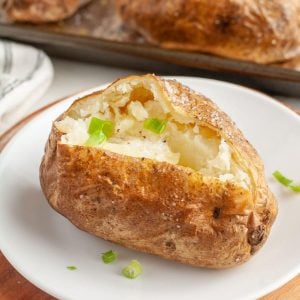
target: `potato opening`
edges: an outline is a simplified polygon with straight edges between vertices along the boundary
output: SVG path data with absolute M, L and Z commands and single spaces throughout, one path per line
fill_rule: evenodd
M 210 128 L 202 126 L 193 118 L 188 115 L 179 107 L 172 105 L 166 98 L 166 94 L 153 82 L 145 79 L 133 80 L 129 83 L 121 80 L 118 84 L 112 85 L 102 93 L 89 96 L 85 99 L 74 104 L 63 119 L 54 124 L 63 134 L 60 143 L 85 146 L 90 136 L 88 130 L 93 117 L 113 122 L 113 134 L 102 143 L 94 146 L 112 152 L 138 158 L 147 158 L 158 161 L 162 161 L 187 167 L 206 176 L 215 177 L 222 181 L 234 181 L 246 188 L 250 185 L 248 176 L 233 159 L 230 147 L 215 131 Z M 165 129 L 160 133 L 155 133 L 145 126 L 147 120 L 154 120 L 166 121 Z

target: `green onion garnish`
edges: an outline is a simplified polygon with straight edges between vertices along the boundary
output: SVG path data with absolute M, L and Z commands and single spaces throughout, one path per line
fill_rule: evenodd
M 113 262 L 118 258 L 118 254 L 114 251 L 112 250 L 110 250 L 104 253 L 102 253 L 102 260 L 105 264 L 109 264 Z
M 88 130 L 89 135 L 90 134 L 92 134 L 96 132 L 102 131 L 108 139 L 112 134 L 113 132 L 113 123 L 112 121 L 104 120 L 98 119 L 100 118 L 93 117 L 90 122 Z
M 142 274 L 143 270 L 141 264 L 136 260 L 132 260 L 127 266 L 123 268 L 122 273 L 125 277 L 130 279 L 134 279 L 140 275 Z
M 293 181 L 290 179 L 289 179 L 283 175 L 280 173 L 282 172 L 276 171 L 273 174 L 273 175 L 277 180 L 279 182 L 285 186 L 289 186 Z
M 67 269 L 72 271 L 77 270 L 77 267 L 72 265 L 71 266 L 67 266 Z
M 103 121 L 95 117 L 93 117 L 90 122 L 89 126 L 88 131 L 89 134 L 93 134 L 94 132 L 102 130 L 103 125 Z
M 300 185 L 290 185 L 290 189 L 295 192 L 300 192 Z
M 107 137 L 105 135 L 101 130 L 100 132 L 96 132 L 90 135 L 90 136 L 86 142 L 85 145 L 88 146 L 94 146 L 99 145 L 106 141 Z
M 294 185 L 292 180 L 284 176 L 281 172 L 277 170 L 273 174 L 274 178 L 283 185 L 289 188 L 293 191 L 296 192 L 300 192 L 300 185 Z
M 89 125 L 88 132 L 90 136 L 88 140 L 86 141 L 85 145 L 88 146 L 94 146 L 99 145 L 106 141 L 107 138 L 111 137 L 114 127 L 113 122 L 99 119 L 100 118 L 93 117 L 91 120 Z
M 167 122 L 167 120 L 162 120 L 154 118 L 149 119 L 145 120 L 144 124 L 144 128 L 153 132 L 157 134 L 160 134 L 164 132 L 166 128 Z

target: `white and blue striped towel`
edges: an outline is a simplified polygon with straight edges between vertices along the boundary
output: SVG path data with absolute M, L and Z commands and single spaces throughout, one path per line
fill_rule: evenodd
M 43 52 L 30 46 L 20 44 L 8 41 L 0 40 L 0 134 L 21 119 L 28 111 L 33 104 L 43 96 L 51 84 L 53 76 L 53 66 L 48 56 Z

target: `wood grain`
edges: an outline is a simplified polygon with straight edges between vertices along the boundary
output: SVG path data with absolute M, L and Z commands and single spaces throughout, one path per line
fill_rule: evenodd
M 33 285 L 17 272 L 9 263 L 0 251 L 0 300 L 46 300 L 54 300 L 55 298 L 45 293 Z M 261 298 L 260 300 L 300 300 L 300 275 L 299 275 L 279 289 Z M 45 110 L 65 99 L 64 97 L 42 108 L 26 117 L 0 136 L 0 152 L 19 129 L 20 129 L 32 119 Z M 300 116 L 300 111 L 295 110 Z
M 17 272 L 8 262 L 0 252 L 0 300 L 17 300 L 21 299 L 28 300 L 49 300 L 56 299 L 43 292 L 39 289 L 33 285 Z
M 260 300 L 299 300 L 300 298 L 300 275 L 298 275 L 298 276 L 280 288 L 270 294 L 266 296 L 261 298 Z

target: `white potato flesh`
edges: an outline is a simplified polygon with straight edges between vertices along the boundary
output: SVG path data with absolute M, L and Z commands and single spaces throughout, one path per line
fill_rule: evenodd
M 178 113 L 178 108 L 172 110 L 171 106 L 162 101 L 160 96 L 156 89 L 152 86 L 131 85 L 126 83 L 125 85 L 119 85 L 115 88 L 90 98 L 85 103 L 78 105 L 75 117 L 68 116 L 54 124 L 63 134 L 61 143 L 73 145 L 84 145 L 89 137 L 88 130 L 90 122 L 93 117 L 112 121 L 114 125 L 114 134 L 105 142 L 96 147 L 116 153 L 139 158 L 147 158 L 158 161 L 163 161 L 188 167 L 201 173 L 205 176 L 215 177 L 222 181 L 232 181 L 246 188 L 249 186 L 249 176 L 240 169 L 233 159 L 230 146 L 214 132 L 207 135 L 206 128 L 197 125 L 193 119 L 186 115 Z M 168 121 L 165 131 L 159 135 L 144 128 L 144 121 L 149 118 L 157 118 Z M 142 95 L 140 100 L 138 94 Z

